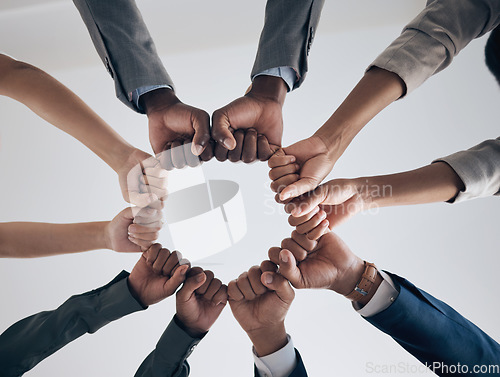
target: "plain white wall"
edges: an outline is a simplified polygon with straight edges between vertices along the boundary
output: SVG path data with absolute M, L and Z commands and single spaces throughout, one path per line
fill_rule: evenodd
M 447 302 L 497 340 L 500 336 L 496 313 L 500 308 L 495 296 L 500 236 L 495 214 L 500 208 L 499 198 L 486 198 L 456 205 L 440 204 L 382 209 L 376 214 L 361 214 L 335 230 L 357 254 L 383 268 L 406 277 L 422 288 Z M 436 158 L 498 136 L 498 111 L 499 89 L 483 64 L 484 38 L 470 44 L 446 71 L 431 79 L 415 92 L 383 112 L 362 131 L 338 162 L 329 178 L 392 173 L 422 166 Z M 0 101 L 0 170 L 1 174 L 0 221 L 78 222 L 110 219 L 127 204 L 122 200 L 114 172 L 78 142 L 38 118 L 20 104 L 3 97 Z M 285 324 L 304 360 L 310 376 L 359 376 L 368 374 L 367 363 L 386 364 L 408 363 L 416 368 L 418 361 L 356 314 L 345 299 L 325 291 L 299 291 Z M 310 72 L 302 88 L 288 96 L 285 106 L 285 145 L 310 135 L 326 120 L 360 78 L 367 65 L 398 35 L 403 25 L 388 21 L 388 26 L 332 33 L 318 31 L 310 58 Z M 54 309 L 70 296 L 104 285 L 123 269 L 130 271 L 138 257 L 106 251 L 28 260 L 3 259 L 0 263 L 1 301 L 0 332 L 20 319 L 40 311 Z M 134 314 L 106 326 L 93 335 L 85 335 L 41 363 L 26 375 L 32 376 L 131 376 L 154 346 L 175 311 L 174 298 L 169 298 L 144 312 Z M 266 164 L 245 165 L 210 161 L 203 168 L 208 179 L 233 179 L 240 184 L 247 211 L 248 233 L 239 244 L 206 260 L 202 267 L 210 268 L 226 283 L 266 257 L 268 248 L 279 244 L 291 231 L 279 206 L 273 204 Z M 178 88 L 178 95 L 187 103 L 212 111 L 241 95 L 248 85 L 248 77 L 255 54 L 256 43 L 162 56 Z M 150 152 L 146 118 L 131 111 L 114 98 L 113 83 L 96 58 L 91 66 L 49 72 L 79 95 L 121 134 L 138 147 Z M 252 376 L 253 372 L 250 343 L 227 307 L 219 320 L 189 359 L 193 376 Z M 47 41 L 47 53 L 54 53 L 64 60 L 64 51 Z M 25 59 L 36 65 L 38 55 L 27 51 Z M 73 22 L 81 22 L 75 13 Z

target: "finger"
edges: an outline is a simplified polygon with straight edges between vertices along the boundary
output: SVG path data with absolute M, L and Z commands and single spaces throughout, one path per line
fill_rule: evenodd
M 268 256 L 271 262 L 277 265 L 279 264 L 279 256 L 281 249 L 282 248 L 276 247 L 271 247 L 268 252 Z
M 295 156 L 291 155 L 285 155 L 284 152 L 278 152 L 280 151 L 284 151 L 281 149 L 271 157 L 268 162 L 268 166 L 272 169 L 275 168 L 292 164 L 296 162 L 296 160 Z
M 280 194 L 280 199 L 283 200 L 296 197 L 313 190 L 318 186 L 320 182 L 317 178 L 305 177 L 292 184 L 285 188 Z
M 211 160 L 214 156 L 215 142 L 211 139 L 204 150 L 200 156 L 201 161 L 205 161 L 204 162 Z
M 321 185 L 315 189 L 295 199 L 289 204 L 285 206 L 285 211 L 291 214 L 296 217 L 300 216 L 310 211 L 317 206 L 322 203 L 327 199 L 327 186 Z
M 212 302 L 216 305 L 223 304 L 221 305 L 226 305 L 228 298 L 228 288 L 226 285 L 222 285 L 213 297 L 212 300 Z
M 200 156 L 208 145 L 211 137 L 210 132 L 210 117 L 208 113 L 204 111 L 200 110 L 193 119 L 192 123 L 195 133 L 193 137 L 193 141 L 191 145 L 191 153 L 195 156 Z
M 283 190 L 284 190 L 290 185 L 299 180 L 299 175 L 297 174 L 292 174 L 285 176 L 276 180 L 272 182 L 270 186 L 272 191 L 275 192 L 280 193 L 280 199 L 282 199 L 282 195 L 281 194 Z M 284 199 L 285 200 L 289 198 Z
M 306 234 L 307 238 L 311 240 L 317 240 L 321 237 L 326 233 L 330 231 L 329 226 L 329 220 L 325 219 L 316 227 L 310 231 Z
M 161 244 L 157 243 L 149 247 L 143 254 L 143 256 L 146 260 L 147 264 L 152 265 L 156 259 L 161 248 L 162 248 Z
M 239 289 L 243 295 L 246 300 L 253 300 L 257 297 L 255 293 L 252 289 L 250 283 L 248 279 L 248 273 L 244 271 L 238 278 L 236 282 L 238 286 Z
M 245 131 L 243 130 L 236 130 L 233 135 L 235 140 L 236 140 L 236 145 L 233 149 L 228 152 L 228 159 L 232 162 L 237 162 L 241 160 L 243 145 L 244 140 L 245 136 Z
M 187 165 L 191 167 L 196 167 L 200 165 L 201 164 L 200 159 L 197 155 L 193 154 L 192 150 L 194 147 L 193 148 L 193 143 L 189 141 L 184 141 L 183 147 L 184 157 Z
M 173 271 L 179 264 L 182 259 L 182 254 L 178 251 L 173 251 L 169 256 L 164 265 L 162 271 L 163 275 L 167 276 L 171 276 L 173 275 Z
M 296 261 L 293 254 L 288 250 L 284 249 L 280 252 L 279 261 L 279 274 L 285 278 L 296 288 L 301 287 L 301 274 L 299 269 L 297 266 Z
M 305 249 L 299 244 L 294 240 L 290 238 L 287 238 L 282 241 L 281 246 L 282 249 L 287 249 L 291 252 L 292 252 L 294 256 L 298 261 L 302 261 L 303 260 L 307 257 L 308 253 L 309 250 Z
M 279 194 L 276 194 L 274 198 L 277 203 L 280 204 L 287 204 L 293 199 L 288 199 L 284 201 L 281 201 L 279 198 Z
M 143 240 L 132 235 L 129 235 L 128 238 L 129 241 L 135 244 L 140 247 L 142 251 L 145 251 L 146 250 L 153 244 L 155 240 L 150 241 L 146 240 Z
M 222 285 L 222 283 L 219 279 L 215 278 L 210 282 L 210 283 L 206 291 L 203 296 L 204 300 L 211 301 L 216 293 L 218 292 Z
M 272 272 L 278 272 L 278 265 L 269 260 L 264 260 L 262 263 L 261 261 L 260 270 L 263 272 L 269 271 Z M 278 254 L 279 256 L 279 252 L 278 250 Z
M 153 263 L 152 267 L 153 271 L 157 274 L 162 274 L 163 270 L 163 268 L 166 262 L 170 255 L 170 251 L 168 249 L 162 248 L 159 252 L 157 256 L 157 257 Z
M 184 265 L 177 269 L 174 273 L 166 282 L 164 286 L 164 291 L 167 292 L 168 296 L 172 295 L 177 289 L 185 280 L 186 274 L 188 270 L 188 266 Z
M 216 143 L 215 148 L 215 157 L 218 161 L 222 162 L 227 160 L 229 150 L 219 143 Z
M 293 231 L 291 235 L 291 238 L 296 242 L 303 248 L 309 252 L 312 252 L 317 246 L 317 242 L 308 238 L 307 237 L 306 235 L 298 233 L 297 231 Z
M 157 169 L 153 169 L 149 168 L 145 171 L 145 174 L 141 177 L 140 182 L 142 185 L 146 185 L 160 189 L 166 189 L 167 185 L 167 176 L 157 177 L 153 175 L 152 174 L 152 173 L 157 174 L 158 173 Z M 159 171 L 166 172 L 166 170 L 162 169 Z M 151 172 L 151 170 L 155 171 Z M 146 171 L 150 172 L 146 173 Z
M 236 283 L 236 280 L 231 280 L 228 285 L 227 290 L 228 295 L 231 300 L 240 301 L 244 299 L 244 297 L 240 290 L 239 289 Z
M 257 144 L 257 154 L 260 161 L 266 161 L 270 159 L 274 152 L 276 148 L 273 148 L 269 143 L 268 138 L 263 135 L 258 135 Z
M 205 270 L 204 272 L 207 278 L 202 286 L 196 290 L 196 293 L 200 295 L 204 295 L 206 292 L 210 284 L 210 283 L 214 278 L 214 274 L 213 272 L 209 270 Z
M 231 150 L 236 147 L 236 141 L 233 136 L 230 130 L 230 121 L 224 110 L 220 109 L 214 112 L 212 116 L 212 137 L 215 141 L 226 149 Z
M 291 163 L 291 164 L 280 166 L 274 168 L 269 171 L 269 178 L 273 181 L 277 180 L 278 179 L 287 175 L 296 173 L 300 170 L 300 166 L 296 163 Z
M 174 167 L 178 169 L 181 169 L 185 167 L 187 163 L 185 158 L 183 145 L 181 141 L 180 140 L 176 140 L 172 142 L 171 154 L 172 152 L 172 162 Z
M 287 279 L 281 275 L 274 272 L 266 272 L 262 274 L 261 280 L 263 285 L 269 289 L 275 291 L 279 298 L 286 303 L 291 304 L 295 296 L 295 294 Z
M 204 284 L 206 280 L 206 276 L 203 271 L 199 271 L 195 274 L 189 274 L 184 283 L 182 288 L 178 291 L 177 296 L 177 300 L 180 300 L 182 302 L 187 302 L 192 297 L 196 290 Z M 182 265 L 179 269 L 183 267 Z
M 326 219 L 326 212 L 322 210 L 321 210 L 309 220 L 301 224 L 296 227 L 296 231 L 300 234 L 304 235 L 310 232 Z
M 129 225 L 128 230 L 129 234 L 141 235 L 146 234 L 158 232 L 161 230 L 161 226 L 152 227 L 136 224 L 133 224 Z
M 256 295 L 261 295 L 267 292 L 267 287 L 262 284 L 261 279 L 262 272 L 259 267 L 260 266 L 254 266 L 249 269 L 248 274 L 248 279 L 250 283 L 251 287 L 253 291 Z
M 171 143 L 167 143 L 167 148 L 163 151 L 156 155 L 157 158 L 160 162 L 161 167 L 166 170 L 173 170 L 174 168 L 173 161 L 172 163 L 172 158 Z
M 129 236 L 135 239 L 143 241 L 148 241 L 152 243 L 159 237 L 159 232 L 152 232 L 148 233 L 143 233 L 137 234 L 133 233 L 129 233 Z
M 160 200 L 165 200 L 167 196 L 167 189 L 165 188 L 160 188 L 148 185 L 141 184 L 139 187 L 141 193 L 147 193 L 151 195 L 156 195 L 156 197 Z
M 244 163 L 250 163 L 254 162 L 257 158 L 257 134 L 256 130 L 252 129 L 248 129 L 245 134 L 242 152 L 241 159 Z
M 141 193 L 137 191 L 133 192 L 129 192 L 129 196 L 130 202 L 131 204 L 140 208 L 143 208 L 156 201 L 160 199 L 158 197 L 156 194 L 152 193 Z M 136 189 L 139 190 L 139 188 Z
M 320 210 L 319 206 L 318 206 L 313 209 L 313 210 L 306 214 L 298 217 L 293 217 L 295 216 L 290 215 L 288 219 L 288 223 L 293 227 L 296 227 L 302 224 L 306 223 L 314 217 Z

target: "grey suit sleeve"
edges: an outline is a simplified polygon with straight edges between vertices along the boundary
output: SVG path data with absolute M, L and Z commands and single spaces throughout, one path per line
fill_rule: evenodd
M 98 289 L 79 295 L 72 296 L 57 309 L 38 313 L 17 322 L 0 335 L 0 373 L 3 377 L 20 376 L 31 369 L 44 359 L 74 340 L 86 333 L 93 333 L 108 323 L 131 313 L 144 309 L 132 296 L 128 288 L 127 278 L 129 274 L 123 270 L 113 281 Z
M 402 34 L 372 63 L 368 69 L 374 66 L 396 73 L 406 84 L 406 93 L 411 92 L 431 76 L 446 68 L 457 54 L 472 40 L 483 35 L 497 26 L 500 22 L 500 0 L 428 0 L 426 8 L 404 28 Z
M 297 78 L 293 89 L 298 88 L 304 80 L 308 68 L 307 59 L 319 21 L 321 12 L 324 4 L 324 0 L 268 0 L 265 13 L 265 23 L 261 35 L 256 59 L 251 74 L 252 78 L 259 73 L 271 68 L 289 66 L 296 72 Z
M 500 195 L 500 137 L 496 139 L 487 140 L 467 150 L 458 152 L 448 156 L 438 159 L 432 162 L 445 162 L 454 170 L 464 183 L 465 190 L 460 192 L 451 202 L 458 202 L 480 197 L 484 197 L 494 195 Z
M 119 99 L 129 107 L 136 111 L 141 112 L 131 101 L 130 93 L 141 87 L 157 85 L 168 85 L 174 88 L 173 83 L 165 69 L 158 55 L 153 41 L 134 0 L 73 0 L 85 23 L 98 53 L 115 83 L 116 94 Z
M 175 315 L 158 342 L 155 349 L 147 357 L 136 372 L 135 377 L 185 377 L 189 375 L 190 369 L 187 359 L 191 354 L 196 346 L 201 340 L 201 338 L 193 338 L 185 332 L 182 325 Z

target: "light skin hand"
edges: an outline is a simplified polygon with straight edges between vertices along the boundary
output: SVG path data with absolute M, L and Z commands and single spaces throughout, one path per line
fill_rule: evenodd
M 190 143 L 190 150 L 185 152 L 183 156 L 172 156 L 171 160 L 175 161 L 179 160 L 179 166 L 174 167 L 181 168 L 187 165 L 189 161 L 193 160 L 193 156 L 201 156 L 203 160 L 210 160 L 212 151 L 211 148 L 206 149 L 210 144 L 210 117 L 205 111 L 185 104 L 180 101 L 172 90 L 167 88 L 162 88 L 143 94 L 140 98 L 140 104 L 146 111 L 149 122 L 149 135 L 152 148 L 156 154 L 174 148 L 175 152 L 182 149 L 175 148 L 186 143 Z
M 194 267 L 188 272 L 186 280 L 181 288 L 176 295 L 176 299 L 177 317 L 184 325 L 189 335 L 194 338 L 200 338 L 208 331 L 218 318 L 227 303 L 227 287 L 219 279 L 215 278 L 212 271 L 204 270 L 199 267 Z
M 144 306 L 148 306 L 157 303 L 166 298 L 174 294 L 177 289 L 185 280 L 186 274 L 190 267 L 188 260 L 182 259 L 182 255 L 178 251 L 170 252 L 168 249 L 162 248 L 160 244 L 154 244 L 145 252 L 144 252 L 128 277 L 129 288 L 133 296 Z
M 287 338 L 284 321 L 295 295 L 287 280 L 277 273 L 277 266 L 269 261 L 263 261 L 260 266 L 255 266 L 228 284 L 229 303 L 234 316 L 240 325 L 247 334 L 252 342 L 259 357 L 265 356 L 277 351 L 287 344 Z
M 280 78 L 269 76 L 258 76 L 254 80 L 250 90 L 246 94 L 214 112 L 212 116 L 212 138 L 216 141 L 215 156 L 220 162 L 228 159 L 233 162 L 241 161 L 248 163 L 258 160 L 264 161 L 268 159 L 276 149 L 280 148 L 283 131 L 282 109 L 287 91 L 287 87 L 284 81 Z

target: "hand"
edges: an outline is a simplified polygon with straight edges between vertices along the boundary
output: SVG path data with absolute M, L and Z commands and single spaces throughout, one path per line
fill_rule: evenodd
M 281 144 L 283 129 L 282 109 L 287 90 L 285 82 L 280 78 L 269 76 L 259 76 L 254 79 L 251 89 L 248 93 L 213 113 L 212 120 L 212 138 L 216 141 L 215 156 L 220 162 L 228 159 L 233 162 L 242 161 L 246 163 L 250 163 L 258 159 L 265 162 Z
M 145 252 L 144 252 L 132 271 L 128 278 L 129 287 L 132 294 L 143 306 L 148 306 L 156 303 L 172 295 L 185 280 L 185 276 L 190 267 L 188 261 L 182 258 L 182 254 L 176 251 L 171 253 L 168 249 L 162 248 L 160 244 L 154 244 Z
M 294 298 L 294 292 L 287 281 L 277 273 L 277 266 L 269 261 L 263 261 L 260 266 L 254 266 L 247 272 L 242 273 L 239 277 L 228 284 L 229 303 L 234 316 L 253 343 L 257 354 L 261 357 L 272 353 L 287 345 L 287 339 L 284 322 L 287 313 Z
M 271 186 L 272 190 L 279 194 L 279 200 L 283 202 L 315 189 L 321 182 L 331 171 L 337 159 L 329 150 L 327 146 L 319 136 L 313 136 L 283 149 L 283 152 L 279 152 L 269 160 L 269 166 L 271 170 L 269 174 L 273 182 Z
M 212 271 L 204 271 L 199 267 L 194 267 L 188 273 L 187 278 L 182 287 L 176 294 L 176 300 L 177 316 L 187 329 L 189 335 L 195 338 L 199 338 L 205 334 L 215 322 L 224 308 L 227 302 L 227 286 L 223 285 L 220 280 L 215 278 Z
M 132 208 L 126 208 L 119 213 L 113 220 L 109 222 L 105 229 L 105 237 L 107 248 L 119 252 L 140 252 L 150 247 L 158 237 L 158 233 L 162 225 L 161 220 L 153 221 L 154 217 L 146 217 L 152 220 L 148 225 L 134 224 L 134 217 Z M 157 210 L 149 209 L 142 210 L 136 218 L 139 221 L 144 221 L 145 217 L 140 216 L 144 211 L 150 213 Z
M 185 104 L 180 101 L 172 90 L 166 88 L 162 88 L 146 93 L 141 96 L 141 104 L 146 110 L 149 122 L 149 135 L 152 148 L 155 153 L 172 150 L 173 153 L 170 160 L 176 163 L 171 167 L 180 168 L 195 162 L 199 165 L 199 160 L 198 155 L 204 161 L 208 161 L 212 156 L 212 148 L 207 148 L 210 144 L 210 117 L 205 111 Z M 189 147 L 178 148 L 185 144 L 189 144 Z M 184 152 L 178 155 L 174 152 Z
M 165 200 L 167 193 L 166 187 L 167 181 L 167 171 L 161 168 L 159 161 L 154 158 L 150 155 L 138 149 L 134 149 L 122 165 L 117 171 L 123 197 L 128 202 L 141 208 L 146 207 L 159 200 Z
M 280 274 L 287 279 L 296 289 L 329 289 L 343 295 L 348 295 L 355 287 L 364 272 L 364 262 L 360 258 L 353 254 L 341 239 L 333 233 L 328 233 L 322 236 L 314 248 L 310 248 L 314 243 L 307 245 L 300 238 L 298 233 L 294 232 L 291 238 L 283 240 L 281 248 L 274 247 L 269 250 L 269 259 L 278 265 Z
M 370 195 L 367 189 L 358 184 L 356 180 L 340 179 L 336 179 L 323 184 L 319 186 L 314 190 L 295 199 L 285 205 L 285 211 L 292 214 L 289 218 L 289 224 L 296 227 L 297 231 L 302 234 L 306 234 L 311 239 L 318 239 L 324 232 L 328 231 L 346 221 L 351 217 L 371 206 Z

